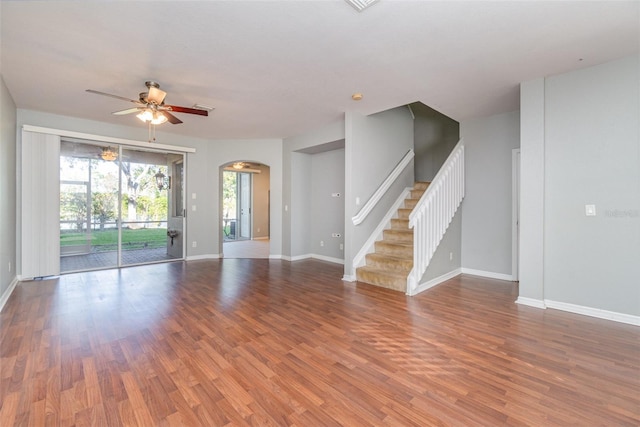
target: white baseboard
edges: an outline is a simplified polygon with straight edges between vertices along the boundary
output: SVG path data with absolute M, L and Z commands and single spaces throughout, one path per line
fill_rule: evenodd
M 18 283 L 18 281 L 17 277 L 14 277 L 13 279 L 6 290 L 2 295 L 0 298 L 0 312 L 1 312 Z
M 344 260 L 339 258 L 331 257 L 326 256 L 317 254 L 312 254 L 311 256 L 312 258 L 338 264 L 344 265 Z
M 461 274 L 463 269 L 459 268 L 451 271 L 440 276 L 430 280 L 426 282 L 421 283 L 413 290 L 407 293 L 407 295 L 413 296 L 448 280 Z
M 505 274 L 473 269 L 465 268 L 460 269 L 462 274 L 466 274 L 495 279 L 509 281 L 513 281 L 512 275 Z
M 519 296 L 515 302 L 518 304 L 524 305 L 536 308 L 542 309 L 546 309 L 545 301 L 536 299 L 524 297 Z
M 593 317 L 603 319 L 639 326 L 640 326 L 640 316 L 636 316 L 594 308 L 588 307 L 567 303 L 549 300 L 545 300 L 544 302 L 547 308 L 555 309 L 559 310 Z
M 282 256 L 282 259 L 289 261 L 296 261 L 308 259 L 316 259 L 325 261 L 339 264 L 344 265 L 344 260 L 338 258 L 330 257 L 318 254 L 302 254 L 304 255 L 299 255 L 291 257 L 286 256 Z
M 282 255 L 269 255 L 268 259 L 285 259 L 288 258 Z
M 251 240 L 269 240 L 269 237 L 267 236 L 263 237 L 255 237 Z
M 204 254 L 206 255 L 201 255 L 189 256 L 185 258 L 186 261 L 203 260 L 215 259 L 219 259 L 223 257 L 223 254 Z
M 357 279 L 355 275 L 344 275 L 342 279 L 343 281 L 352 282 L 356 281 Z

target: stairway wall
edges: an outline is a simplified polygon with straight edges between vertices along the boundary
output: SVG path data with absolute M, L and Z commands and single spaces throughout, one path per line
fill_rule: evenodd
M 460 131 L 458 122 L 431 108 L 419 102 L 409 104 L 415 116 L 414 123 L 415 181 L 431 182 L 444 163 L 453 149 L 460 139 Z
M 414 174 L 413 162 L 409 165 L 365 221 L 356 227 L 351 220 L 358 212 L 400 161 L 413 146 L 413 120 L 407 107 L 400 107 L 368 116 L 353 112 L 346 112 L 345 117 L 345 242 L 345 276 L 354 276 L 353 259 L 397 198 L 405 188 L 413 186 Z M 360 199 L 360 205 L 356 204 L 356 198 Z
M 442 240 L 438 246 L 429 264 L 425 273 L 419 283 L 424 283 L 461 268 L 462 226 L 462 204 L 458 209 Z M 452 257 L 450 260 L 450 253 Z

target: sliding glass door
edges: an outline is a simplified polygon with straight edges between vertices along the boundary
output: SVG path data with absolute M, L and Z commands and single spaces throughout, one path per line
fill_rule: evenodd
M 133 148 L 110 147 L 75 141 L 62 141 L 60 159 L 60 220 L 61 272 L 77 271 L 164 261 L 183 258 L 182 232 L 184 228 L 182 175 L 179 180 L 180 189 L 171 189 L 171 182 L 178 163 L 182 174 L 183 155 L 157 152 Z

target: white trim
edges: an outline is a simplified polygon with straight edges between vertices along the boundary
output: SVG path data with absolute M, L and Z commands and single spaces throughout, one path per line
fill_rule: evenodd
M 519 271 L 519 227 L 520 215 L 519 211 L 520 193 L 520 148 L 512 149 L 512 231 L 512 281 L 518 281 Z
M 288 257 L 287 258 L 288 261 L 296 261 L 308 259 L 312 258 L 312 254 L 302 254 L 304 255 L 299 255 Z
M 14 277 L 5 291 L 0 298 L 0 312 L 1 312 L 14 290 L 18 283 L 18 281 L 17 277 Z
M 270 254 L 268 258 L 269 259 L 285 259 L 286 261 L 286 257 L 282 255 L 274 254 Z
M 352 275 L 344 275 L 342 279 L 342 281 L 353 282 L 357 280 L 356 276 Z
M 289 261 L 294 262 L 292 261 L 297 261 L 311 259 L 316 259 L 320 260 L 334 263 L 344 265 L 344 260 L 342 259 L 316 254 L 309 253 L 307 254 L 292 256 L 281 256 L 283 260 Z
M 546 306 L 544 301 L 531 298 L 530 298 L 519 296 L 515 302 L 515 303 L 541 309 L 546 309 Z
M 310 256 L 314 259 L 316 259 L 333 263 L 344 265 L 344 260 L 339 258 L 331 257 L 326 256 L 317 254 L 313 254 Z
M 414 150 L 409 150 L 405 156 L 400 161 L 389 175 L 378 188 L 362 208 L 352 219 L 353 225 L 360 225 L 368 215 L 399 176 L 414 157 Z
M 637 316 L 594 308 L 567 303 L 549 300 L 545 300 L 544 302 L 547 308 L 555 309 L 582 315 L 624 323 L 633 325 L 640 326 L 640 316 Z
M 356 268 L 365 265 L 365 256 L 369 253 L 373 252 L 374 250 L 375 241 L 382 239 L 383 231 L 388 227 L 391 220 L 396 215 L 398 210 L 402 205 L 409 194 L 410 194 L 411 188 L 406 188 L 399 196 L 375 230 L 374 230 L 353 259 L 352 266 L 352 273 L 354 273 Z
M 263 237 L 253 237 L 252 240 L 269 240 L 269 237 L 267 236 Z
M 205 260 L 212 259 L 218 259 L 223 258 L 223 254 L 204 254 L 206 255 L 201 255 L 189 256 L 184 259 L 187 261 Z
M 513 277 L 511 275 L 500 273 L 485 271 L 473 269 L 465 268 L 461 269 L 462 274 L 467 274 L 494 279 L 501 280 L 509 281 L 513 281 Z
M 22 130 L 38 133 L 57 135 L 61 137 L 65 137 L 112 143 L 116 144 L 133 146 L 151 148 L 162 150 L 171 150 L 186 153 L 195 153 L 197 149 L 190 147 L 185 147 L 147 142 L 111 137 L 57 129 L 28 125 L 26 124 L 22 126 Z
M 408 291 L 406 295 L 413 296 L 426 290 L 442 283 L 448 280 L 461 274 L 463 269 L 459 268 L 451 271 L 440 276 L 430 280 L 426 282 L 420 283 L 416 288 L 409 292 Z

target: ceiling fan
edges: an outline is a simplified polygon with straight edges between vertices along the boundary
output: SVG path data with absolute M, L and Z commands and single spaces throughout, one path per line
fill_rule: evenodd
M 149 91 L 139 93 L 139 99 L 135 100 L 124 97 L 90 89 L 86 89 L 87 92 L 111 97 L 133 103 L 137 106 L 111 113 L 117 115 L 123 115 L 137 113 L 137 117 L 144 122 L 156 125 L 168 121 L 173 124 L 179 124 L 183 122 L 171 113 L 182 113 L 193 114 L 203 116 L 208 116 L 208 111 L 200 108 L 192 108 L 164 104 L 166 93 L 160 89 L 159 83 L 152 81 L 147 81 L 145 84 Z

